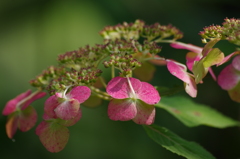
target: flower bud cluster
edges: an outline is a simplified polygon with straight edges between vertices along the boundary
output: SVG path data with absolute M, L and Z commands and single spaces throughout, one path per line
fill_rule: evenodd
M 222 36 L 222 27 L 219 25 L 213 26 L 215 25 L 210 25 L 212 26 L 206 27 L 205 26 L 204 31 L 202 31 L 199 33 L 202 37 L 202 38 L 206 39 L 219 38 L 224 38 L 224 36 Z
M 126 40 L 135 39 L 135 40 L 139 39 L 141 31 L 142 31 L 143 27 L 145 24 L 144 22 L 140 20 L 136 20 L 134 23 L 130 23 L 124 22 L 123 24 L 119 24 L 114 26 L 109 26 L 105 27 L 101 32 L 100 30 L 100 35 L 105 39 L 109 39 L 113 40 L 120 39 L 128 39 Z
M 129 40 L 129 41 L 122 39 L 118 39 L 113 41 L 111 40 L 104 41 L 108 44 L 106 44 L 106 48 L 105 48 L 106 50 L 109 54 L 120 53 L 120 52 L 125 53 L 127 52 L 128 54 L 132 54 L 136 52 L 137 51 L 135 46 L 137 45 L 138 46 L 140 45 L 137 41 L 133 40 Z
M 145 37 L 146 37 L 150 40 L 158 38 L 163 39 L 168 38 L 172 36 L 173 36 L 173 40 L 181 39 L 183 37 L 183 33 L 178 29 L 170 24 L 168 25 L 161 25 L 158 23 L 156 23 L 152 25 L 145 25 L 143 29 L 142 35 Z
M 226 39 L 233 43 L 237 45 L 240 45 L 240 19 L 230 18 L 232 19 L 225 19 L 225 22 L 223 24 L 224 29 L 223 30 L 223 34 L 227 35 Z
M 152 53 L 150 54 L 155 55 L 160 52 L 161 52 L 162 47 L 158 45 L 157 44 L 157 43 L 153 41 L 154 42 L 150 42 L 146 40 L 145 39 L 142 49 L 139 48 L 138 50 L 139 52 L 148 53 Z
M 51 95 L 52 95 L 60 91 L 62 91 L 66 89 L 66 87 L 71 86 L 87 85 L 91 85 L 96 82 L 96 79 L 101 75 L 102 71 L 96 68 L 92 67 L 87 67 L 89 68 L 83 68 L 79 71 L 72 69 L 69 70 L 64 72 L 63 74 L 59 75 L 55 78 L 52 79 L 49 83 L 48 87 L 46 88 Z
M 108 61 L 104 61 L 103 63 L 106 68 L 113 66 L 118 69 L 122 72 L 127 71 L 131 71 L 135 69 L 136 68 L 141 66 L 141 64 L 138 60 L 134 59 L 132 55 L 130 55 L 127 53 L 123 54 L 121 53 L 117 53 L 115 54 L 111 54 L 110 56 L 110 60 Z
M 48 86 L 50 82 L 53 78 L 57 78 L 60 75 L 65 73 L 66 69 L 63 67 L 57 67 L 51 66 L 45 70 L 39 75 L 34 79 L 31 80 L 30 83 L 33 87 L 35 87 L 39 88 L 43 90 Z
M 183 37 L 183 33 L 180 30 L 173 26 L 169 24 L 170 25 L 161 25 L 158 23 L 156 23 L 152 25 L 146 25 L 143 21 L 139 20 L 136 20 L 135 23 L 128 23 L 124 22 L 123 24 L 119 24 L 114 26 L 109 26 L 105 27 L 101 32 L 100 30 L 100 35 L 105 39 L 112 39 L 110 40 L 123 39 L 130 40 L 132 39 L 137 40 L 141 37 L 147 38 L 149 41 L 153 40 L 157 38 L 163 39 L 168 38 L 172 36 L 173 38 L 173 40 L 181 39 Z
M 69 68 L 72 68 L 76 70 L 80 70 L 82 68 L 91 67 L 95 65 L 99 62 L 99 60 L 104 53 L 106 45 L 103 45 L 99 44 L 92 47 L 91 48 L 88 44 L 84 47 L 82 47 L 77 50 L 69 52 L 67 52 L 58 56 L 58 60 L 60 64 L 65 66 Z
M 231 19 L 226 18 L 225 20 L 226 21 L 222 23 L 222 26 L 218 25 L 212 25 L 208 27 L 205 27 L 204 30 L 199 33 L 202 38 L 203 38 L 203 42 L 207 42 L 206 38 L 211 40 L 217 38 L 221 39 L 222 40 L 228 40 L 228 41 L 237 45 L 240 45 L 240 19 L 231 18 Z

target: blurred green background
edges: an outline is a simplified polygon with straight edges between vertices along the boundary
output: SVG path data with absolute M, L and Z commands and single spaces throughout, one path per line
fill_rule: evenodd
M 136 19 L 143 19 L 148 25 L 157 22 L 164 24 L 172 24 L 184 32 L 183 42 L 203 46 L 199 33 L 203 27 L 213 24 L 221 24 L 226 17 L 240 18 L 240 1 L 236 0 L 123 0 L 90 0 L 86 1 L 76 0 L 17 0 L 0 0 L 0 69 L 1 79 L 0 86 L 1 90 L 0 108 L 3 109 L 7 101 L 13 98 L 20 93 L 31 88 L 27 82 L 48 66 L 56 64 L 57 55 L 69 51 L 74 50 L 87 44 L 93 45 L 97 43 L 102 43 L 102 39 L 97 33 L 105 26 L 124 22 L 132 22 Z M 22 158 L 29 159 L 50 159 L 54 158 L 63 159 L 67 158 L 72 159 L 78 158 L 85 159 L 153 159 L 157 158 L 166 159 L 179 159 L 183 158 L 166 150 L 148 138 L 142 127 L 131 122 L 122 122 L 110 121 L 107 116 L 107 101 L 99 107 L 93 109 L 82 107 L 83 115 L 82 119 L 70 129 L 70 139 L 64 150 L 56 154 L 50 153 L 43 147 L 33 129 L 26 133 L 17 132 L 14 142 L 7 138 L 5 131 L 6 116 L 0 116 L 0 159 L 9 159 Z M 157 109 L 156 124 L 166 127 L 185 139 L 199 143 L 219 159 L 235 159 L 240 158 L 240 133 L 239 128 L 216 129 L 203 126 L 192 128 L 187 127 L 163 110 Z M 232 102 L 225 91 L 221 90 L 217 84 L 207 75 L 203 85 L 198 85 L 199 93 L 195 101 L 206 104 L 233 118 L 238 120 L 240 115 L 239 104 Z M 169 74 L 165 67 L 158 67 L 155 79 L 151 82 L 156 85 L 171 86 L 182 82 Z M 164 43 L 161 55 L 167 58 L 177 58 L 184 62 L 185 50 L 174 50 Z M 234 52 L 235 46 L 222 41 L 218 46 L 228 53 Z M 32 104 L 39 112 L 38 124 L 41 120 L 44 98 Z M 218 74 L 222 67 L 215 70 Z

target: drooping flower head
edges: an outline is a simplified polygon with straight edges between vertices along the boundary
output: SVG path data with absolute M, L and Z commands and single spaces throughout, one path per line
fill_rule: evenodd
M 153 86 L 148 83 L 144 82 L 142 82 L 138 79 L 132 78 L 115 77 L 108 83 L 106 91 L 113 98 L 110 102 L 108 108 L 108 114 L 110 119 L 124 121 L 133 120 L 135 123 L 140 124 L 150 125 L 154 122 L 155 114 L 155 109 L 154 104 L 156 104 L 160 101 L 160 97 L 158 92 Z
M 69 135 L 69 131 L 67 127 L 70 126 L 74 125 L 76 122 L 80 120 L 82 114 L 81 113 L 80 104 L 82 103 L 90 97 L 91 91 L 88 87 L 84 86 L 78 86 L 73 88 L 70 92 L 66 94 L 68 88 L 62 93 L 57 93 L 46 100 L 44 109 L 44 113 L 43 117 L 44 121 L 41 122 L 36 129 L 36 133 L 39 137 L 40 140 L 46 149 L 51 152 L 58 152 L 62 150 L 64 148 L 68 141 Z
M 32 94 L 31 90 L 27 90 L 29 91 L 24 92 L 8 102 L 5 107 L 2 113 L 3 115 L 8 116 L 8 119 L 6 125 L 6 129 L 7 135 L 9 138 L 13 138 L 13 137 L 16 132 L 18 127 L 21 131 L 25 132 L 31 129 L 35 124 L 37 120 L 37 114 L 35 110 L 30 104 L 34 101 L 46 95 L 46 93 L 37 91 L 33 93 Z
M 221 58 L 218 62 L 221 61 L 223 54 L 218 50 L 216 50 L 212 52 L 208 55 L 208 54 L 211 50 L 211 47 L 219 40 L 214 40 L 216 41 L 210 42 L 210 46 L 208 45 L 207 44 L 204 48 L 196 46 L 191 44 L 187 44 L 179 42 L 175 42 L 170 44 L 173 48 L 180 49 L 185 49 L 191 51 L 186 54 L 186 64 L 189 70 L 191 71 L 197 76 L 196 83 L 198 83 L 202 81 L 202 78 L 204 78 L 208 71 L 210 71 L 209 72 L 214 80 L 216 80 L 216 77 L 210 66 L 209 68 L 209 64 L 207 65 L 206 63 L 209 63 L 210 60 L 212 65 L 216 63 L 212 63 L 213 60 L 216 60 L 213 58 L 217 58 L 217 56 Z M 215 57 L 214 57 L 210 55 L 215 55 Z

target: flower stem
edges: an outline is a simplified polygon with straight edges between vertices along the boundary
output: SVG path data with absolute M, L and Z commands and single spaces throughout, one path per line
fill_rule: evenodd
M 113 65 L 111 68 L 111 75 L 113 79 L 115 76 L 115 67 Z

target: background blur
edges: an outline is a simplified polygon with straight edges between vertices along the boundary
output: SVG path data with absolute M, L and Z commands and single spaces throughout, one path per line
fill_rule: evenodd
M 203 46 L 199 33 L 203 27 L 213 24 L 221 24 L 226 17 L 240 18 L 240 0 L 234 0 L 120 0 L 90 0 L 86 1 L 76 0 L 17 0 L 0 0 L 0 73 L 1 77 L 0 81 L 0 111 L 4 108 L 6 102 L 22 92 L 31 88 L 27 81 L 33 78 L 50 65 L 54 65 L 58 54 L 77 49 L 87 44 L 93 45 L 102 42 L 102 38 L 97 34 L 105 25 L 115 25 L 124 21 L 132 22 L 136 19 L 143 19 L 148 25 L 157 22 L 161 24 L 172 24 L 184 32 L 183 42 Z M 73 159 L 77 158 L 86 159 L 153 159 L 157 158 L 166 159 L 183 159 L 158 145 L 148 137 L 141 126 L 135 124 L 131 121 L 127 122 L 120 122 L 110 121 L 107 116 L 107 103 L 103 103 L 103 105 L 94 109 L 82 107 L 83 115 L 82 119 L 70 129 L 70 139 L 64 150 L 56 154 L 50 153 L 43 147 L 33 129 L 25 133 L 18 131 L 13 142 L 7 138 L 5 131 L 6 116 L 0 116 L 0 159 L 9 159 L 23 158 L 27 159 L 38 158 L 50 159 L 54 158 L 63 159 Z M 240 158 L 240 133 L 239 128 L 216 129 L 203 126 L 192 128 L 187 127 L 163 110 L 157 109 L 156 124 L 166 127 L 185 139 L 199 143 L 219 159 L 235 159 Z M 206 104 L 231 117 L 238 120 L 240 115 L 240 105 L 231 101 L 225 91 L 221 90 L 208 75 L 204 81 L 204 85 L 198 85 L 199 93 L 195 101 Z M 156 78 L 151 82 L 156 85 L 173 86 L 182 82 L 169 74 L 165 67 L 157 67 Z M 163 45 L 161 55 L 168 58 L 180 58 L 184 62 L 185 50 L 174 50 L 167 45 Z M 38 124 L 41 120 L 44 98 L 32 104 L 39 112 Z M 221 42 L 219 46 L 222 50 L 230 53 L 234 50 L 235 46 L 226 42 Z M 218 73 L 224 66 L 214 70 Z

